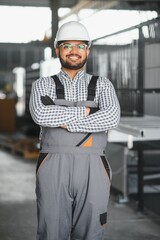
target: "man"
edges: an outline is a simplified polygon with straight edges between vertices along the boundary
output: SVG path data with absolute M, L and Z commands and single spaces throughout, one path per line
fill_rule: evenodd
M 87 30 L 82 24 L 73 21 L 66 23 L 58 30 L 54 45 L 57 56 L 60 60 L 62 67 L 60 72 L 55 76 L 41 78 L 33 83 L 30 101 L 30 111 L 34 121 L 41 127 L 41 149 L 37 164 L 37 176 L 36 189 L 37 199 L 38 221 L 37 240 L 103 240 L 104 225 L 107 220 L 107 207 L 109 196 L 111 176 L 111 171 L 104 152 L 107 140 L 106 131 L 116 127 L 119 121 L 120 115 L 119 104 L 112 84 L 108 79 L 100 77 L 94 77 L 84 72 L 84 66 L 87 60 L 89 54 L 91 42 Z

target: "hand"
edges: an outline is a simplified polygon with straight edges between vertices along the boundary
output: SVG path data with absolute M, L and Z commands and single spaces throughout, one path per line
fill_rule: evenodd
M 65 124 L 59 127 L 66 129 L 67 129 L 67 125 Z
M 86 115 L 87 117 L 90 113 L 90 108 L 88 107 L 86 107 Z

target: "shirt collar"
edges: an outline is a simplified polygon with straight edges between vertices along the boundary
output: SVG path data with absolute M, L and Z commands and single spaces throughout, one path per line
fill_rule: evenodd
M 68 79 L 72 80 L 76 80 L 83 77 L 85 72 L 83 71 L 85 70 L 80 70 L 73 79 L 71 79 L 67 73 L 63 70 L 61 68 L 60 74 L 59 72 L 60 76 L 60 77 L 64 77 Z

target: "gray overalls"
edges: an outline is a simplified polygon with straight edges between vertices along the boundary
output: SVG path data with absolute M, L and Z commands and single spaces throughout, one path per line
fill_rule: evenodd
M 38 225 L 37 236 L 37 240 L 103 240 L 104 225 L 107 220 L 107 208 L 109 196 L 111 172 L 110 167 L 105 157 L 104 151 L 106 147 L 107 139 L 106 133 L 102 132 L 96 133 L 72 133 L 66 130 L 67 129 L 45 127 L 42 132 L 41 149 L 37 164 L 37 179 L 36 183 L 37 205 Z M 74 106 L 86 106 L 91 107 L 91 113 L 99 109 L 94 100 L 97 76 L 92 78 L 88 87 L 88 99 L 84 102 L 71 102 L 64 100 L 64 88 L 57 76 L 54 75 L 53 78 L 55 82 L 57 98 L 54 102 L 49 96 L 42 96 L 41 99 L 44 105 L 51 104 L 62 105 L 67 107 Z

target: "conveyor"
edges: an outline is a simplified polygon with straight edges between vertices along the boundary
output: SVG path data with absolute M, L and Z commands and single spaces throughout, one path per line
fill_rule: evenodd
M 144 201 L 143 196 L 144 198 L 143 190 L 144 182 L 144 160 L 143 151 L 146 150 L 160 150 L 160 117 L 152 116 L 144 116 L 142 117 L 122 117 L 119 124 L 118 128 L 114 130 L 109 131 L 108 136 L 108 142 L 113 143 L 117 143 L 127 147 L 128 149 L 137 151 L 138 159 L 138 196 L 137 195 L 138 201 L 138 209 L 142 211 L 144 207 Z

